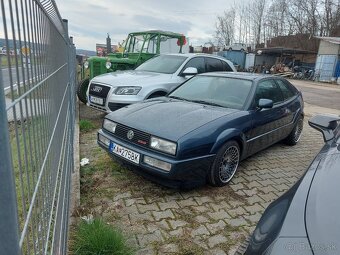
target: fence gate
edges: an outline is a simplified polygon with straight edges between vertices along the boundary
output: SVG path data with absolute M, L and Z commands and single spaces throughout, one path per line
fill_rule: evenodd
M 54 0 L 0 0 L 1 5 L 0 38 L 5 38 L 0 54 L 1 65 L 0 74 L 0 255 L 25 254 L 66 254 L 69 211 L 69 195 L 71 175 L 73 167 L 73 143 L 75 116 L 75 91 L 74 87 L 76 83 L 75 66 L 75 48 L 68 34 L 67 20 L 62 20 Z

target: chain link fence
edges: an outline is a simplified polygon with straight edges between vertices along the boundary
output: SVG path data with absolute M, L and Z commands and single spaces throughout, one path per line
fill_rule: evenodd
M 69 203 L 71 176 L 74 165 L 73 144 L 75 116 L 75 100 L 76 66 L 75 48 L 71 38 L 69 38 L 67 20 L 62 20 L 54 0 L 0 0 L 1 6 L 1 30 L 0 37 L 5 37 L 5 47 L 1 49 L 0 93 L 0 254 L 8 255 L 17 254 L 66 254 L 69 212 Z

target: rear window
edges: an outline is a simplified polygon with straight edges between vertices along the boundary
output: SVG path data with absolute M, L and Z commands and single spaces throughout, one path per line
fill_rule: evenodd
M 285 83 L 281 80 L 276 80 L 277 84 L 278 84 L 280 89 L 282 92 L 284 99 L 285 100 L 287 100 L 295 96 L 294 92 L 289 88 L 288 84 Z
M 221 61 L 223 66 L 223 71 L 227 71 L 230 72 L 234 70 L 229 66 L 229 64 L 227 62 Z
M 218 59 L 212 58 L 206 58 L 206 66 L 207 72 L 221 71 L 225 71 L 223 69 L 222 61 Z

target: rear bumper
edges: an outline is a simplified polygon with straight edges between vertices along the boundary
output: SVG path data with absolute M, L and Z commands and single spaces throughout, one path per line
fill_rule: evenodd
M 106 145 L 99 141 L 98 136 L 97 139 L 98 144 L 110 154 L 115 159 L 133 166 L 132 170 L 153 181 L 169 187 L 178 188 L 190 188 L 201 185 L 206 184 L 206 177 L 215 157 L 215 154 L 199 157 L 181 160 L 161 154 L 149 149 L 125 142 L 99 130 L 98 135 L 101 135 L 107 138 L 112 142 L 125 147 L 140 154 L 140 161 L 138 165 L 120 156 L 112 153 Z M 143 160 L 145 155 L 171 164 L 171 168 L 169 172 L 146 164 Z

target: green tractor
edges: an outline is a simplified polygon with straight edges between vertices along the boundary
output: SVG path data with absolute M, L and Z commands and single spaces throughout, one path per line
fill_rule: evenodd
M 189 51 L 189 48 L 184 35 L 177 33 L 154 30 L 149 31 L 130 33 L 125 41 L 124 50 L 122 53 L 109 53 L 107 57 L 99 57 L 95 56 L 89 58 L 84 62 L 81 74 L 82 78 L 78 85 L 77 93 L 79 100 L 86 104 L 87 100 L 86 93 L 89 85 L 89 81 L 94 77 L 102 74 L 119 70 L 125 70 L 134 69 L 144 62 L 158 54 L 165 53 L 185 53 Z

